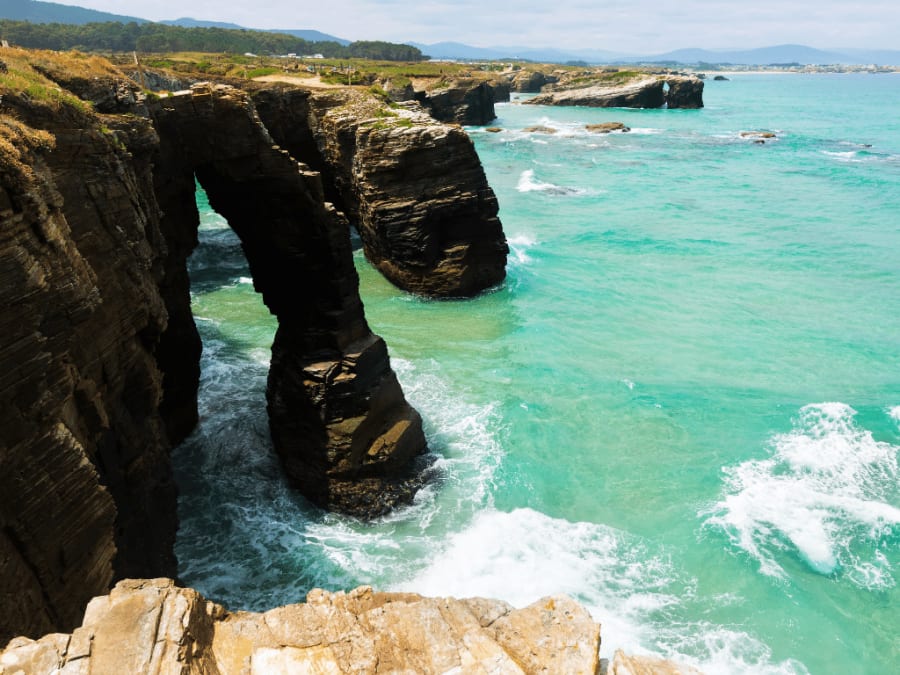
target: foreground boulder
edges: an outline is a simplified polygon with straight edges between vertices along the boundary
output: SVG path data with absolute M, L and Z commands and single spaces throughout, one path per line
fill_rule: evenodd
M 312 590 L 305 604 L 290 605 L 262 613 L 230 612 L 191 589 L 177 588 L 170 579 L 122 580 L 108 596 L 94 598 L 87 607 L 82 625 L 70 635 L 50 634 L 37 641 L 15 637 L 0 655 L 0 672 L 45 675 L 54 672 L 97 675 L 129 673 L 216 673 L 220 675 L 296 673 L 558 673 L 592 675 L 598 671 L 599 628 L 585 609 L 566 596 L 547 597 L 519 610 L 501 601 L 481 599 L 426 598 L 412 593 L 378 593 L 365 586 L 346 594 Z

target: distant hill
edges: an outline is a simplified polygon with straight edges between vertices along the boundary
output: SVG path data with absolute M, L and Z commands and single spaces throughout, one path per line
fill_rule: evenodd
M 315 30 L 309 29 L 264 29 L 263 32 L 270 32 L 290 35 L 311 42 L 320 42 L 325 41 L 336 42 L 345 46 L 351 44 L 351 41 Z M 189 17 L 184 17 L 174 20 L 167 20 L 159 22 L 165 24 L 186 27 L 211 27 L 227 29 L 250 30 L 259 30 L 246 28 L 237 24 L 194 19 Z
M 165 20 L 158 22 L 163 24 L 177 26 L 193 28 L 200 27 L 230 29 L 242 29 L 243 27 L 233 23 L 199 20 L 188 17 L 183 17 L 175 20 Z
M 33 0 L 1 0 L 0 5 L 0 18 L 37 23 L 56 23 L 81 25 L 96 22 L 108 22 L 113 21 L 125 23 L 133 22 L 140 23 L 149 23 L 144 19 L 56 3 Z
M 578 50 L 568 51 L 555 48 L 538 48 L 518 46 L 475 47 L 458 42 L 444 42 L 429 44 L 414 42 L 408 42 L 433 58 L 438 59 L 487 60 L 519 59 L 539 62 L 564 63 L 568 61 L 607 62 L 624 55 L 615 52 L 600 50 Z
M 900 50 L 837 49 L 821 50 L 802 45 L 781 45 L 748 50 L 732 50 L 682 49 L 654 55 L 631 55 L 595 49 L 569 49 L 510 46 L 476 47 L 456 42 L 443 42 L 431 44 L 408 42 L 433 58 L 443 58 L 467 60 L 485 60 L 520 59 L 541 62 L 561 63 L 583 61 L 592 64 L 615 63 L 674 63 L 687 65 L 706 64 L 759 65 L 798 63 L 803 64 L 900 65 Z M 143 24 L 151 22 L 141 18 L 115 14 L 39 0 L 0 0 L 0 18 L 35 23 L 85 24 L 90 23 L 114 22 Z M 335 42 L 344 46 L 352 44 L 348 40 L 310 29 L 248 29 L 232 23 L 201 20 L 185 17 L 158 23 L 185 28 L 200 27 L 286 34 L 310 42 Z
M 682 49 L 654 55 L 628 55 L 609 51 L 577 49 L 565 50 L 550 48 L 539 49 L 524 47 L 477 47 L 455 42 L 444 42 L 432 44 L 409 42 L 433 58 L 442 58 L 468 60 L 509 59 L 516 58 L 541 62 L 564 63 L 570 61 L 584 61 L 592 64 L 615 63 L 675 63 L 687 65 L 705 64 L 761 65 L 794 63 L 820 65 L 835 64 L 858 65 L 872 64 L 889 65 L 900 65 L 900 50 L 837 49 L 825 51 L 801 45 L 781 45 L 748 50 L 710 50 L 698 48 Z
M 124 23 L 153 23 L 145 19 L 38 0 L 0 0 L 0 19 L 6 19 L 36 23 L 53 23 L 83 25 L 89 23 L 119 22 Z M 285 34 L 311 42 L 331 41 L 345 46 L 350 45 L 351 41 L 311 29 L 266 29 L 259 32 L 267 32 Z M 186 17 L 156 22 L 166 25 L 194 28 L 199 27 L 238 30 L 254 30 L 232 23 L 202 20 Z
M 328 34 L 316 30 L 302 29 L 265 29 L 269 32 L 275 32 L 290 35 L 311 42 L 320 42 L 325 41 L 336 42 L 345 46 L 351 44 L 351 41 Z
M 672 61 L 686 64 L 709 63 L 744 65 L 760 65 L 793 63 L 822 65 L 827 64 L 848 63 L 848 55 L 830 51 L 825 51 L 801 45 L 793 45 L 789 44 L 748 50 L 733 51 L 697 49 L 682 49 L 652 56 L 632 57 L 627 61 L 642 61 L 659 62 Z

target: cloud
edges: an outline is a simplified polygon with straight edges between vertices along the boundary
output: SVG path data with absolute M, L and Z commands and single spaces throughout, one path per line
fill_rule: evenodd
M 159 20 L 184 17 L 231 22 L 254 28 L 300 28 L 315 29 L 349 39 L 380 39 L 417 42 L 458 41 L 480 46 L 501 45 L 606 49 L 639 53 L 655 53 L 683 47 L 748 48 L 785 43 L 800 43 L 818 47 L 896 48 L 896 27 L 900 25 L 900 3 L 878 0 L 866 3 L 865 8 L 845 2 L 801 0 L 760 0 L 750 3 L 735 3 L 730 0 L 686 0 L 676 3 L 660 0 L 635 0 L 630 3 L 586 0 L 450 1 L 366 0 L 334 0 L 322 3 L 275 0 L 253 3 L 236 0 L 56 0 L 68 4 Z

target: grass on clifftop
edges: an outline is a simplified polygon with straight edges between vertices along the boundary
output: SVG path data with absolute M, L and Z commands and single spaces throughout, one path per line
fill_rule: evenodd
M 0 174 L 2 182 L 21 190 L 34 181 L 35 175 L 30 161 L 26 156 L 29 151 L 38 150 L 50 150 L 54 147 L 55 141 L 53 135 L 45 131 L 35 130 L 8 115 L 0 115 Z
M 99 57 L 83 55 L 77 52 L 62 53 L 13 49 L 3 49 L 0 53 L 0 60 L 6 65 L 5 69 L 0 66 L 0 96 L 19 100 L 26 104 L 47 106 L 54 110 L 69 107 L 81 112 L 92 112 L 92 105 L 59 86 L 45 74 L 65 73 L 69 76 L 87 78 L 113 75 L 122 79 L 122 74 L 114 69 L 111 64 Z

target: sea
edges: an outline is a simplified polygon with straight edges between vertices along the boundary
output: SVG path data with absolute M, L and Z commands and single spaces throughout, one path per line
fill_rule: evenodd
M 900 74 L 742 74 L 706 83 L 703 110 L 588 109 L 522 105 L 525 94 L 497 107 L 499 133 L 468 127 L 498 201 L 510 252 L 506 283 L 470 300 L 432 301 L 397 290 L 354 253 L 369 325 L 386 340 L 405 394 L 421 413 L 438 472 L 414 503 L 372 523 L 323 512 L 289 489 L 271 447 L 265 412 L 265 383 L 275 322 L 255 292 L 238 240 L 198 190 L 202 240 L 190 262 L 194 313 L 204 342 L 199 429 L 173 453 L 180 491 L 177 553 L 181 580 L 232 609 L 260 610 L 303 600 L 310 588 L 349 589 L 359 585 L 438 596 L 489 596 L 523 607 L 547 595 L 565 593 L 580 601 L 602 625 L 602 658 L 618 649 L 670 658 L 708 673 L 897 673 L 900 654 Z M 628 133 L 592 134 L 584 126 L 613 120 L 631 127 Z M 762 144 L 741 132 L 773 132 Z M 537 124 L 557 133 L 524 132 Z

